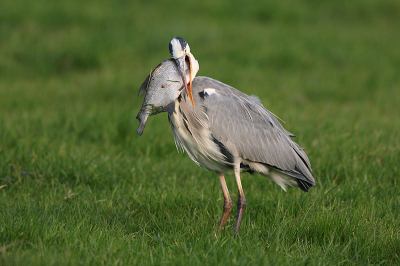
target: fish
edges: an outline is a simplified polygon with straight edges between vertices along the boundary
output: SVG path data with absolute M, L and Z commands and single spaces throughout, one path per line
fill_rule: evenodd
M 148 117 L 167 111 L 169 105 L 173 103 L 178 98 L 185 86 L 175 60 L 170 58 L 161 62 L 150 74 L 141 85 L 139 92 L 139 96 L 144 92 L 146 92 L 141 108 L 136 117 L 140 123 L 137 132 L 141 137 Z

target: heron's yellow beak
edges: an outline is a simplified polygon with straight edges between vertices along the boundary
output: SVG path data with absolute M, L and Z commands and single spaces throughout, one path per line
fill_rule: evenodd
M 194 77 L 192 77 L 192 65 L 190 56 L 186 55 L 177 59 L 176 58 L 177 67 L 183 81 L 184 85 L 185 88 L 189 96 L 192 103 L 193 109 L 194 107 L 194 105 L 192 93 L 191 87 L 192 89 L 192 79 L 193 81 Z M 186 77 L 186 73 L 185 62 L 187 65 L 187 67 L 189 71 L 189 80 L 187 81 Z
M 192 82 L 194 77 L 192 77 L 192 69 L 191 58 L 188 56 L 185 57 L 188 59 L 189 75 L 190 80 L 189 81 L 187 85 L 187 90 L 192 103 L 193 108 L 195 108 L 193 100 L 192 91 L 191 86 L 192 88 Z

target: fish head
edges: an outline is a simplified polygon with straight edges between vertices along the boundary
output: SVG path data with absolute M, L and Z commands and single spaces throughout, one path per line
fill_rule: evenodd
M 177 67 L 175 60 L 171 59 L 167 59 L 160 63 L 150 74 L 143 83 L 139 91 L 139 96 L 144 92 L 146 93 L 141 108 L 136 117 L 139 120 L 140 124 L 137 131 L 139 135 L 142 135 L 148 117 L 166 111 L 169 106 L 179 97 L 184 87 L 184 83 Z

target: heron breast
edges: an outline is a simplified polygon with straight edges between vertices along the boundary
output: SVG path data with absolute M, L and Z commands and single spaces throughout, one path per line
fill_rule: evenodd
M 174 112 L 170 114 L 170 119 L 172 130 L 173 130 L 176 144 L 179 145 L 187 152 L 191 159 L 199 165 L 209 170 L 217 172 L 225 172 L 231 168 L 230 164 L 233 159 L 231 155 L 227 161 L 226 154 L 222 153 L 221 147 L 222 143 L 219 146 L 212 136 L 211 132 L 207 129 L 198 125 L 195 126 L 191 123 L 195 123 L 191 118 L 189 114 L 184 111 L 177 102 Z

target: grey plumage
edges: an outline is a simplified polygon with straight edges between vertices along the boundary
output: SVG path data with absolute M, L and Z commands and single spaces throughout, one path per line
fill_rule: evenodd
M 198 62 L 190 52 L 190 48 L 186 41 L 179 37 L 173 39 L 170 43 L 170 51 L 172 58 L 162 62 L 157 69 L 162 66 L 163 72 L 157 72 L 156 78 L 148 77 L 141 87 L 139 94 L 146 90 L 146 94 L 142 107 L 137 116 L 140 122 L 138 133 L 142 134 L 147 118 L 151 115 L 163 111 L 167 111 L 177 147 L 186 151 L 192 160 L 200 166 L 217 173 L 219 178 L 224 197 L 224 206 L 219 228 L 223 228 L 230 214 L 233 205 L 225 179 L 224 174 L 233 172 L 238 190 L 238 212 L 235 229 L 237 236 L 246 204 L 246 200 L 241 183 L 240 172 L 257 172 L 273 180 L 286 191 L 286 185 L 298 187 L 307 192 L 310 187 L 315 185 L 315 181 L 312 175 L 310 162 L 303 148 L 291 139 L 295 136 L 284 129 L 274 115 L 263 106 L 258 98 L 254 96 L 249 96 L 223 83 L 208 77 L 195 77 L 199 68 Z M 169 76 L 173 77 L 174 83 L 170 84 Z M 159 100 L 166 97 L 165 101 Z
M 219 81 L 205 77 L 196 77 L 193 81 L 192 90 L 195 109 L 184 95 L 174 103 L 179 106 L 178 113 L 174 110 L 169 112 L 169 116 L 177 144 L 187 151 L 190 157 L 198 164 L 212 171 L 221 172 L 228 172 L 233 169 L 235 164 L 242 164 L 241 171 L 250 170 L 260 172 L 254 164 L 259 164 L 268 167 L 270 171 L 281 173 L 304 182 L 304 185 L 289 181 L 289 185 L 298 186 L 307 192 L 309 186 L 315 185 L 315 181 L 310 172 L 311 166 L 308 158 L 303 149 L 290 139 L 295 136 L 284 129 L 277 119 L 255 98 L 247 95 Z M 201 148 L 200 153 L 195 149 L 180 135 L 176 125 L 178 119 L 187 120 L 188 129 L 184 128 L 179 129 L 188 131 L 195 141 Z M 228 156 L 220 151 L 229 152 Z M 264 170 L 262 174 L 269 175 Z M 279 184 L 285 189 L 285 184 Z M 222 145 L 217 146 L 216 141 Z

